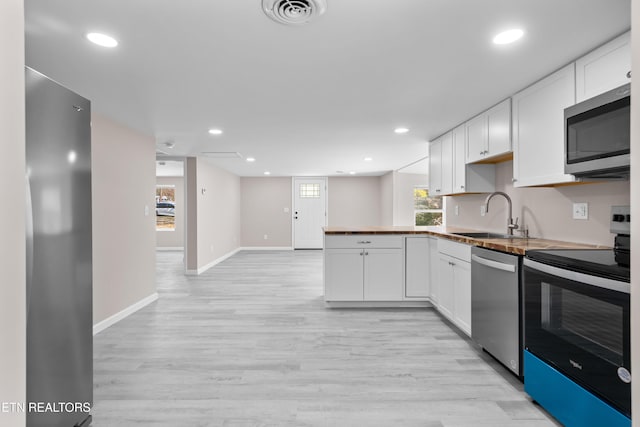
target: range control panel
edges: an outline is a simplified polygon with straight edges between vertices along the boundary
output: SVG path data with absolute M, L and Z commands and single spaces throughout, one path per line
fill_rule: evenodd
M 630 235 L 630 223 L 631 219 L 630 210 L 630 206 L 612 206 L 611 211 L 610 225 L 610 229 L 611 233 L 619 234 L 623 234 Z

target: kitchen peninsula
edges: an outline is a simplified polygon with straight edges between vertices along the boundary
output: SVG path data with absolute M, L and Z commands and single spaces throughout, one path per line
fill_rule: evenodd
M 327 307 L 425 307 L 434 306 L 464 332 L 470 335 L 471 255 L 471 246 L 477 246 L 517 255 L 523 255 L 528 251 L 538 249 L 597 249 L 605 246 L 575 243 L 545 239 L 514 237 L 471 237 L 460 234 L 483 233 L 479 231 L 452 227 L 426 226 L 382 226 L 348 227 L 331 226 L 324 228 L 324 296 Z

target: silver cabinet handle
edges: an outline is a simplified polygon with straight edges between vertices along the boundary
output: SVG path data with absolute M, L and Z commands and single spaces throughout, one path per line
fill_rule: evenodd
M 364 241 L 359 241 L 356 243 L 361 244 L 369 244 L 372 242 L 370 241 L 366 241 L 362 240 Z
M 463 189 L 465 188 L 464 185 L 461 185 L 460 188 Z
M 369 255 L 369 253 L 365 251 L 364 254 L 365 255 Z
M 516 269 L 516 265 L 507 264 L 477 256 L 478 255 L 472 254 L 471 258 L 473 262 L 492 268 L 504 271 L 515 273 Z
M 363 256 L 364 252 L 365 251 L 362 251 L 358 254 L 361 256 Z
M 517 179 L 516 178 L 512 178 L 512 182 L 517 182 Z

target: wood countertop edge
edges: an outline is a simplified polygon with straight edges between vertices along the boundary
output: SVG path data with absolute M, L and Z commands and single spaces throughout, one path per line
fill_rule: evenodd
M 531 238 L 527 239 L 515 237 L 513 240 L 509 239 L 483 238 L 474 238 L 451 234 L 455 232 L 476 232 L 479 230 L 457 229 L 448 228 L 444 230 L 433 227 L 416 228 L 410 227 L 323 227 L 324 234 L 328 236 L 351 235 L 424 235 L 447 239 L 457 242 L 518 255 L 525 255 L 527 251 L 543 249 L 609 249 L 612 247 L 607 246 L 569 242 L 538 238 Z

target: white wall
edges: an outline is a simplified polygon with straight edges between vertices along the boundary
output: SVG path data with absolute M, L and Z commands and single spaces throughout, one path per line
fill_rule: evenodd
M 93 316 L 95 324 L 155 293 L 155 247 L 156 243 L 155 220 L 155 141 L 153 137 L 139 133 L 98 114 L 92 114 L 92 185 L 93 235 Z M 149 211 L 145 217 L 145 205 Z
M 328 226 L 356 226 L 377 225 L 381 225 L 381 204 L 380 177 L 328 177 Z
M 392 171 L 384 175 L 379 178 L 380 192 L 380 223 L 374 225 L 379 225 L 390 226 L 394 225 L 394 215 L 395 197 L 394 193 L 395 181 L 395 172 Z
M 200 269 L 210 264 L 214 261 L 234 251 L 239 248 L 241 236 L 241 225 L 240 221 L 241 215 L 240 178 L 233 174 L 211 164 L 204 159 L 197 157 L 196 184 L 196 191 L 197 217 L 195 234 L 197 232 L 197 268 Z
M 610 206 L 615 205 L 629 205 L 629 181 L 553 187 L 549 188 L 514 188 L 512 184 L 512 162 L 505 162 L 497 165 L 496 174 L 496 190 L 507 192 L 513 201 L 513 217 L 519 217 L 519 224 L 526 224 L 529 228 L 531 236 L 548 239 L 613 246 L 613 236 L 609 231 Z M 507 232 L 507 202 L 501 197 L 495 197 L 491 200 L 488 214 L 482 218 L 480 214 L 480 207 L 486 199 L 486 194 L 448 197 L 447 203 L 446 222 L 447 226 L 455 226 L 490 231 Z M 588 202 L 589 220 L 572 220 L 572 206 L 573 202 Z M 459 216 L 455 215 L 455 205 L 459 206 Z
M 3 0 L 0 4 L 0 91 L 0 149 L 2 155 L 3 164 L 0 170 L 0 182 L 4 183 L 2 194 L 3 206 L 11 208 L 0 209 L 0 223 L 4 225 L 0 242 L 0 269 L 2 276 L 0 287 L 0 402 L 26 402 L 26 328 L 25 297 L 26 293 L 25 270 L 25 226 L 24 222 L 25 202 L 25 118 L 24 53 L 24 5 L 22 0 Z M 20 427 L 25 425 L 24 413 L 4 413 L 0 412 L 0 427 Z
M 185 210 L 184 185 L 184 177 L 156 177 L 156 185 L 171 185 L 175 187 L 175 229 L 171 231 L 164 230 L 160 231 L 156 231 L 156 246 L 159 248 L 181 248 L 184 246 Z
M 241 247 L 292 247 L 292 177 L 259 177 L 255 178 L 245 177 L 241 179 Z M 284 212 L 286 207 L 289 212 Z M 267 239 L 263 239 L 266 234 Z

